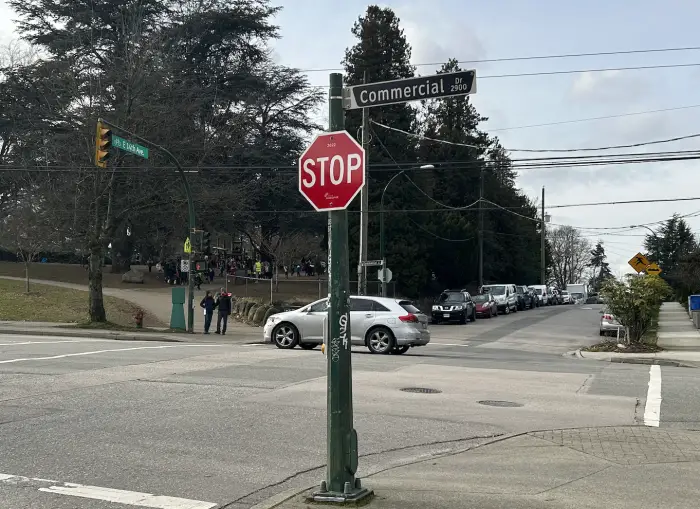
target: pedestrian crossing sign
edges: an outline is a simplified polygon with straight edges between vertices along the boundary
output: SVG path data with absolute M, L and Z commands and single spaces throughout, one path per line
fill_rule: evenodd
M 637 253 L 636 255 L 631 258 L 628 262 L 633 269 L 639 273 L 645 272 L 646 268 L 650 265 L 650 262 L 646 256 L 641 253 Z

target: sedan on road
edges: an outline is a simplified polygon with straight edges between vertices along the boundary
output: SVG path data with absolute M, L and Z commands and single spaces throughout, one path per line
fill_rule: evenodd
M 498 311 L 497 304 L 495 300 L 491 294 L 481 294 L 473 296 L 473 300 L 476 306 L 476 316 L 479 318 L 490 318 L 494 317 L 498 315 Z
M 430 332 L 428 328 L 428 317 L 407 300 L 365 296 L 350 296 L 350 324 L 351 344 L 356 345 L 365 345 L 372 353 L 385 354 L 404 354 L 410 347 L 423 346 L 430 342 Z M 298 345 L 304 349 L 310 350 L 324 342 L 328 305 L 328 298 L 313 302 L 299 309 L 272 315 L 264 325 L 264 338 L 266 342 L 273 342 L 279 349 L 291 349 Z
M 604 336 L 608 335 L 617 336 L 619 332 L 620 336 L 624 335 L 625 331 L 624 327 L 620 323 L 610 311 L 606 309 L 601 311 L 600 330 L 600 336 Z

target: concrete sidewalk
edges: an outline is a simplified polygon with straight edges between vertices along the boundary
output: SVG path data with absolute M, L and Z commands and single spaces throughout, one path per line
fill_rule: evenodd
M 362 479 L 363 485 L 374 490 L 375 496 L 368 506 L 378 509 L 556 509 L 656 509 L 660 507 L 672 507 L 676 509 L 696 508 L 700 497 L 700 434 L 666 429 L 633 426 L 573 429 L 533 432 L 493 442 L 464 452 L 426 460 L 380 472 Z M 283 495 L 258 504 L 252 509 L 307 509 L 312 506 L 305 500 L 310 490 L 282 501 Z
M 658 346 L 668 351 L 695 351 L 700 352 L 700 333 L 693 324 L 688 313 L 680 303 L 674 302 L 667 302 L 662 304 L 659 317 L 658 330 Z

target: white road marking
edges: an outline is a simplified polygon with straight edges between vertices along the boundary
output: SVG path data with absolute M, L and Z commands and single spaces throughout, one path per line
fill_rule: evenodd
M 644 416 L 644 425 L 649 426 L 658 427 L 660 424 L 660 409 L 662 400 L 661 393 L 661 373 L 660 366 L 656 365 L 651 365 L 649 375 L 648 391 L 646 401 Z
M 470 345 L 467 343 L 462 343 L 458 344 L 454 343 L 446 343 L 432 342 L 432 341 L 426 346 L 433 346 L 431 345 L 442 346 L 449 346 L 466 347 Z
M 129 351 L 153 349 L 180 348 L 214 346 L 225 346 L 223 345 L 203 345 L 181 344 L 177 344 L 175 345 L 169 345 L 149 346 L 114 349 L 110 349 L 73 353 L 42 357 L 19 358 L 15 359 L 1 360 L 0 364 L 6 364 L 19 362 L 52 360 L 78 356 L 94 355 L 104 353 Z
M 72 496 L 154 509 L 210 509 L 216 507 L 216 503 L 173 497 L 94 486 L 71 483 L 61 483 L 51 480 L 39 478 L 29 478 L 16 475 L 0 474 L 0 483 L 13 484 L 20 482 L 27 483 L 27 482 L 56 484 L 48 487 L 37 487 L 38 491 L 57 495 Z
M 81 339 L 79 340 L 72 340 L 50 341 L 28 341 L 9 343 L 0 343 L 0 346 L 7 346 L 24 345 L 39 344 L 37 345 L 46 344 L 74 343 L 97 342 L 111 342 L 115 340 L 107 339 Z

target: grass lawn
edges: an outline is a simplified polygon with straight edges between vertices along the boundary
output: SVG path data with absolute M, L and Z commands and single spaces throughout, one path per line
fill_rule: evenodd
M 0 280 L 0 321 L 25 321 L 75 323 L 88 322 L 88 293 L 84 291 L 37 284 L 30 284 L 30 294 L 24 294 L 24 281 Z M 111 297 L 105 297 L 105 305 L 108 321 L 121 326 L 134 326 L 133 316 L 137 306 L 125 300 Z M 166 327 L 152 315 L 146 314 L 144 318 L 144 327 Z

